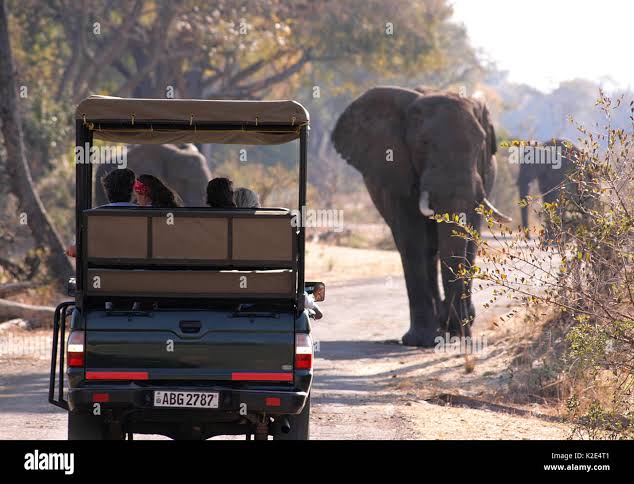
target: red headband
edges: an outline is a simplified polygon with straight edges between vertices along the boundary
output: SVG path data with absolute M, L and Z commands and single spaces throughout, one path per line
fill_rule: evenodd
M 140 181 L 139 180 L 135 180 L 133 187 L 134 191 L 138 194 L 146 196 L 150 195 L 149 194 L 149 190 L 147 186 Z

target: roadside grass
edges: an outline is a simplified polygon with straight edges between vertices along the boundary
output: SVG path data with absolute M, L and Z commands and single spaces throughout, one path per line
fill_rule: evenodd
M 514 378 L 509 382 L 508 395 L 509 401 L 517 403 L 545 403 L 556 406 L 561 411 L 565 410 L 564 405 L 568 392 L 566 386 L 563 358 L 566 348 L 565 336 L 568 330 L 551 308 L 535 306 L 523 311 L 518 317 L 516 324 L 517 329 L 511 341 L 512 357 L 509 368 Z
M 618 411 L 631 406 L 631 393 L 626 391 L 619 402 L 615 401 L 615 396 L 623 393 L 623 380 L 618 373 L 602 365 L 595 366 L 591 371 L 571 353 L 571 343 L 570 335 L 576 324 L 571 317 L 552 308 L 538 309 L 534 307 L 519 316 L 522 326 L 513 337 L 511 344 L 514 356 L 509 366 L 512 376 L 505 396 L 509 402 L 517 404 L 536 404 L 546 405 L 573 425 L 571 437 L 584 439 L 631 438 L 631 429 L 627 427 L 632 416 Z
M 402 277 L 403 273 L 399 251 L 394 251 L 374 249 L 363 249 L 308 242 L 306 246 L 306 280 L 312 280 L 323 281 L 326 285 L 333 284 L 339 285 L 354 280 L 384 277 Z

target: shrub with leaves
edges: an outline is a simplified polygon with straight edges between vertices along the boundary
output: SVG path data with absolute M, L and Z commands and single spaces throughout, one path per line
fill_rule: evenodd
M 611 126 L 614 110 L 627 109 L 620 98 L 614 102 L 601 91 L 597 106 L 605 116 L 605 123 L 592 129 L 577 125 L 582 151 L 574 161 L 575 169 L 560 186 L 557 202 L 541 204 L 529 199 L 519 202 L 528 205 L 537 213 L 548 230 L 533 228 L 513 228 L 498 224 L 481 205 L 479 209 L 493 238 L 482 238 L 473 227 L 462 224 L 459 218 L 450 214 L 437 216 L 438 222 L 456 224 L 455 236 L 474 240 L 478 245 L 477 265 L 462 264 L 456 276 L 473 282 L 473 287 L 495 286 L 493 299 L 506 297 L 534 306 L 555 308 L 556 325 L 564 327 L 564 351 L 555 354 L 562 372 L 558 379 L 563 387 L 571 420 L 575 423 L 575 434 L 592 438 L 630 438 L 634 436 L 633 359 L 634 347 L 634 162 L 632 150 L 634 146 L 634 100 L 629 106 L 631 125 L 627 130 Z

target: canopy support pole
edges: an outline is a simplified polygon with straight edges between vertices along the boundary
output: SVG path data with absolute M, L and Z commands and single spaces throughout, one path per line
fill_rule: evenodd
M 91 208 L 92 200 L 92 167 L 90 153 L 93 140 L 93 133 L 82 120 L 76 120 L 76 148 L 74 161 L 76 168 L 75 220 L 76 224 L 76 285 L 77 289 L 76 296 L 76 306 L 81 310 L 83 306 L 83 300 L 85 292 L 85 286 L 84 275 L 82 269 L 84 266 L 83 261 L 85 254 L 85 242 L 82 238 L 83 231 L 82 228 L 83 223 L 82 216 L 84 210 Z M 78 154 L 83 152 L 82 158 L 78 159 Z
M 298 312 L 303 312 L 304 308 L 305 261 L 305 222 L 303 217 L 306 207 L 307 181 L 307 157 L 308 125 L 303 125 L 300 129 L 300 150 L 299 183 L 299 212 L 297 218 L 299 223 L 298 250 L 299 257 L 298 264 L 298 277 L 297 298 Z

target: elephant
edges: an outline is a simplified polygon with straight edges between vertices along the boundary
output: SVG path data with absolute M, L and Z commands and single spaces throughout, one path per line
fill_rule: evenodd
M 519 171 L 517 182 L 520 199 L 525 199 L 529 194 L 529 185 L 533 180 L 537 180 L 542 201 L 546 203 L 555 203 L 558 199 L 561 188 L 572 189 L 566 184 L 567 176 L 576 168 L 573 160 L 579 159 L 580 150 L 567 140 L 553 139 L 544 143 L 541 147 L 560 149 L 561 155 L 557 154 L 558 159 L 554 159 L 552 154 L 549 163 L 536 163 L 534 158 L 527 164 L 524 156 L 519 156 Z M 524 229 L 528 229 L 528 206 L 524 203 L 521 208 L 521 222 Z M 551 239 L 551 229 L 546 221 L 546 238 Z
M 184 144 L 180 145 L 166 144 L 163 145 L 139 145 L 127 151 L 127 167 L 133 170 L 137 176 L 141 174 L 150 174 L 158 177 L 177 192 L 187 206 L 203 206 L 207 181 L 212 177 L 206 159 L 193 144 Z M 97 168 L 94 185 L 94 190 L 96 206 L 107 203 L 106 198 L 101 182 L 102 177 L 115 168 L 114 164 L 104 163 Z
M 472 99 L 423 87 L 412 89 L 390 86 L 381 86 L 370 89 L 352 102 L 338 118 L 331 139 L 338 154 L 361 173 L 372 201 L 390 228 L 402 262 L 409 301 L 410 327 L 401 340 L 407 346 L 434 346 L 437 336 L 447 331 L 454 335 L 470 336 L 475 310 L 471 300 L 469 284 L 455 276 L 461 265 L 474 264 L 476 253 L 475 242 L 451 235 L 456 225 L 437 222 L 433 215 L 448 213 L 462 216 L 469 225 L 479 230 L 481 215 L 474 210 L 483 203 L 499 221 L 511 221 L 488 202 L 496 174 L 496 143 L 495 132 L 486 104 Z M 444 299 L 441 298 L 438 276 L 438 261 L 440 265 Z

